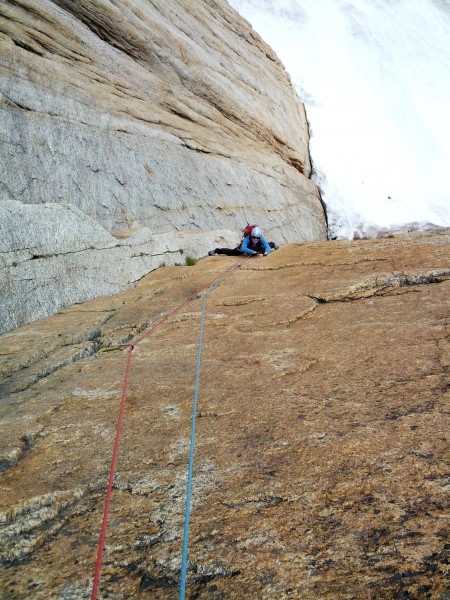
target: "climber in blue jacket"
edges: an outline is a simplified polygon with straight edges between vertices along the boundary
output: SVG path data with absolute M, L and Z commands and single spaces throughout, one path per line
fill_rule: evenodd
M 234 249 L 224 248 L 216 248 L 213 250 L 209 251 L 208 255 L 211 256 L 222 254 L 230 256 L 242 256 L 242 254 L 255 255 L 260 257 L 265 256 L 270 253 L 271 249 L 276 250 L 280 247 L 273 242 L 267 242 L 263 236 L 259 227 L 258 226 L 254 226 L 249 235 L 243 237 L 241 242 Z
M 261 231 L 259 227 L 255 227 L 251 232 L 249 236 L 244 237 L 240 249 L 242 253 L 249 255 L 255 255 L 261 257 L 266 256 L 270 253 L 271 249 L 269 244 L 262 235 Z

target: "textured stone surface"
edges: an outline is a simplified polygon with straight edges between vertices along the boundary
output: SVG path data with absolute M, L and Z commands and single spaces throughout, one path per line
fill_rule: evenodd
M 214 599 L 421 599 L 443 600 L 449 594 L 449 503 L 450 231 L 369 241 L 308 243 L 286 246 L 263 259 L 248 259 L 207 296 L 200 380 L 190 537 L 187 598 Z M 1 379 L 1 586 L 7 599 L 89 598 L 127 355 L 121 351 L 98 353 L 99 348 L 135 340 L 178 305 L 172 317 L 137 344 L 133 352 L 106 542 L 99 597 L 177 599 L 188 453 L 202 299 L 184 300 L 235 264 L 233 257 L 208 257 L 193 267 L 161 268 L 143 279 L 132 291 L 82 304 L 0 337 Z
M 35 205 L 42 225 L 48 210 L 47 203 L 70 204 L 105 230 L 103 237 L 116 230 L 149 228 L 152 234 L 185 231 L 241 230 L 248 220 L 259 224 L 277 243 L 326 238 L 325 217 L 316 186 L 311 182 L 307 124 L 303 108 L 280 61 L 249 25 L 224 1 L 158 0 L 128 0 L 93 2 L 86 0 L 21 0 L 0 3 L 0 200 Z M 111 292 L 101 281 L 83 299 Z M 78 245 L 71 229 L 65 231 L 65 246 Z M 40 228 L 44 238 L 52 238 L 52 230 Z M 49 303 L 47 315 L 55 310 L 56 304 Z M 24 238 L 17 251 L 28 248 Z M 16 228 L 23 209 L 17 209 Z M 30 319 L 36 318 L 36 311 L 30 307 Z M 86 237 L 91 225 L 80 236 Z M 55 288 L 55 298 L 62 294 Z
M 218 245 L 232 247 L 240 241 L 237 232 L 220 230 L 167 232 L 163 234 L 154 234 L 147 228 L 116 231 L 111 235 L 96 222 L 76 208 L 52 203 L 41 205 L 27 205 L 12 201 L 0 202 L 0 260 L 2 264 L 0 271 L 0 286 L 2 297 L 0 308 L 0 332 L 4 332 L 56 312 L 62 308 L 102 295 L 117 293 L 133 285 L 151 271 L 163 265 L 186 264 L 187 259 L 206 255 L 209 249 Z

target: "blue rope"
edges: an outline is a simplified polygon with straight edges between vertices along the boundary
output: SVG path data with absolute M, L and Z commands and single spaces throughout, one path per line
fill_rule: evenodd
M 180 600 L 185 600 L 187 569 L 188 542 L 190 511 L 190 506 L 192 483 L 195 437 L 195 430 L 197 411 L 197 407 L 199 383 L 203 329 L 207 291 L 203 296 L 200 329 L 197 358 L 197 362 L 194 397 L 190 446 L 186 500 L 183 542 L 181 566 L 180 594 L 179 596 Z
M 203 294 L 197 360 L 193 409 L 189 458 L 185 511 L 181 567 L 180 589 L 179 600 L 185 600 L 187 572 L 188 544 L 191 496 L 192 488 L 195 436 L 199 383 L 201 359 L 201 355 L 203 336 L 203 329 L 205 317 L 206 296 L 217 287 L 240 267 L 243 261 L 241 260 L 230 269 L 225 272 L 223 276 L 212 284 Z

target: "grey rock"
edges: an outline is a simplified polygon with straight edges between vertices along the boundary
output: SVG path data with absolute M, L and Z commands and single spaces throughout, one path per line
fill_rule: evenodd
M 196 257 L 205 254 L 221 231 L 240 232 L 247 222 L 257 222 L 276 243 L 326 239 L 326 219 L 317 188 L 311 180 L 306 114 L 280 61 L 254 31 L 225 1 L 187 3 L 175 0 L 149 2 L 121 0 L 112 4 L 92 3 L 85 0 L 31 0 L 25 4 L 2 4 L 0 11 L 6 19 L 0 19 L 0 204 L 4 204 L 0 250 L 3 331 L 53 313 L 69 303 L 119 291 L 162 262 L 171 263 L 180 249 Z M 177 237 L 175 232 L 198 232 L 199 237 Z
M 118 293 L 133 285 L 149 272 L 163 265 L 184 264 L 187 256 L 195 258 L 205 257 L 212 245 L 235 245 L 239 239 L 237 233 L 225 230 L 173 232 L 153 235 L 147 227 L 126 236 L 124 232 L 118 239 L 107 232 L 95 221 L 74 207 L 48 203 L 41 205 L 28 205 L 13 201 L 0 202 L 0 287 L 2 299 L 0 306 L 0 332 L 5 332 L 40 318 L 53 314 L 66 307 L 98 296 Z

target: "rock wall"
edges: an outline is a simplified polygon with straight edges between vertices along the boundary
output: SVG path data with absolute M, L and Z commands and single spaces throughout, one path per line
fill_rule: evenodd
M 0 252 L 3 258 L 3 268 L 0 273 L 2 300 L 0 307 L 0 320 L 3 331 L 8 331 L 23 324 L 56 312 L 62 308 L 94 296 L 117 293 L 140 280 L 142 276 L 159 267 L 168 264 L 185 265 L 187 259 L 207 254 L 209 249 L 218 245 L 237 245 L 238 234 L 226 230 L 174 232 L 154 234 L 145 226 L 131 236 L 117 231 L 114 237 L 91 218 L 75 207 L 49 203 L 28 205 L 13 201 L 0 202 Z M 22 245 L 25 239 L 28 246 Z
M 248 259 L 207 295 L 199 382 L 186 598 L 203 600 L 444 599 L 448 596 L 450 548 L 449 516 L 450 430 L 450 235 L 450 231 L 377 240 L 335 241 L 286 245 L 263 259 Z M 158 269 L 125 293 L 84 303 L 0 337 L 0 586 L 7 600 L 89 599 L 128 354 L 111 348 L 116 344 L 133 343 L 98 598 L 173 600 L 178 597 L 188 458 L 202 299 L 185 300 L 234 265 L 234 259 L 216 255 L 198 262 L 196 266 Z
M 153 235 L 202 230 L 212 243 L 218 230 L 239 231 L 247 221 L 256 221 L 278 243 L 326 238 L 326 220 L 316 185 L 311 182 L 307 124 L 304 111 L 280 62 L 271 50 L 225 0 L 177 0 L 94 2 L 86 0 L 20 0 L 0 5 L 0 133 L 3 157 L 0 167 L 0 201 L 9 203 L 6 209 L 11 227 L 16 229 L 25 205 L 32 205 L 40 234 L 51 244 L 53 223 L 72 206 L 71 228 L 58 227 L 58 238 L 75 264 L 78 240 L 90 237 L 93 248 L 103 247 L 103 265 L 110 260 L 105 244 L 117 255 L 116 230 L 131 236 L 144 227 Z M 57 279 L 53 279 L 54 301 L 22 305 L 20 318 L 10 315 L 7 327 L 23 324 L 67 305 Z M 13 312 L 22 291 L 4 257 L 19 252 L 10 262 L 21 263 L 28 244 L 26 235 L 14 248 L 2 247 L 3 285 L 7 285 Z M 127 281 L 120 276 L 105 286 L 102 279 L 78 287 L 81 293 L 69 295 L 72 301 L 82 301 L 131 283 L 148 272 L 151 259 Z M 61 268 L 68 263 L 60 254 L 61 243 L 47 249 Z M 116 270 L 125 273 L 128 258 L 122 243 L 118 246 L 124 261 Z M 27 264 L 27 277 L 36 281 L 41 273 Z M 85 256 L 80 254 L 78 267 L 82 270 Z M 199 246 L 197 256 L 205 250 Z

